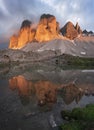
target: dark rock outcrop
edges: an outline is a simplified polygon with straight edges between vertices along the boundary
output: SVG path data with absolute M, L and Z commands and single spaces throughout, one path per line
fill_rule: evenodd
M 61 31 L 62 35 L 72 40 L 76 38 L 78 35 L 82 33 L 82 31 L 79 25 L 78 26 L 78 22 L 75 27 L 72 22 L 68 22 L 62 29 L 61 27 L 60 33 Z
M 22 22 L 21 29 L 27 27 L 29 27 L 30 29 L 31 21 L 27 20 L 25 20 Z
M 60 29 L 62 30 L 60 30 L 63 36 L 64 36 L 72 40 L 78 36 L 78 33 L 76 29 L 75 28 L 75 27 L 72 22 L 68 22 L 63 28 Z
M 82 31 L 77 21 L 75 28 L 77 30 L 78 34 L 82 34 Z
M 86 29 L 82 32 L 83 34 L 88 36 L 89 35 L 93 35 L 94 33 L 93 31 L 87 31 Z

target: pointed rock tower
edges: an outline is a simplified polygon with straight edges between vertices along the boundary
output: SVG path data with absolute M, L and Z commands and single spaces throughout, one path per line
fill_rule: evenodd
M 61 31 L 62 35 L 70 39 L 71 40 L 75 39 L 78 35 L 79 34 L 83 33 L 82 32 L 82 29 L 81 31 L 79 24 L 78 26 L 78 22 L 75 27 L 72 22 L 67 22 L 63 28 L 61 28 L 60 33 Z
M 40 18 L 40 19 L 37 29 L 35 39 L 40 42 L 47 41 L 51 40 L 58 37 L 59 23 L 57 23 L 55 16 L 48 14 L 43 14 Z
M 32 42 L 34 39 L 36 30 L 32 29 L 31 26 L 31 21 L 27 20 L 24 20 L 22 23 L 20 30 L 18 34 L 18 36 L 13 35 L 10 39 L 9 49 L 10 48 L 15 49 L 19 49 L 26 45 L 28 42 Z

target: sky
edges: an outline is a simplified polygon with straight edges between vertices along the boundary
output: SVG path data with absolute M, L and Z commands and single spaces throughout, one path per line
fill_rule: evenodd
M 64 26 L 66 22 L 70 21 L 76 24 L 77 21 L 83 30 L 86 29 L 89 31 L 91 30 L 94 31 L 94 0 L 0 0 L 0 46 L 1 44 L 4 48 L 7 44 L 8 46 L 10 36 L 16 32 L 20 27 L 23 20 L 27 19 L 31 21 L 33 22 L 31 23 L 36 23 L 38 22 L 41 15 L 45 13 L 48 14 L 48 13 L 54 15 L 59 23 L 60 23 L 60 27 L 62 27 Z

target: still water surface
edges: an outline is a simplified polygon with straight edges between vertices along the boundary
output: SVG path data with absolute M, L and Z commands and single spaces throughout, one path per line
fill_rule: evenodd
M 61 125 L 60 124 L 65 122 L 62 119 L 60 114 L 61 110 L 67 109 L 71 109 L 75 107 L 82 107 L 86 105 L 87 104 L 94 103 L 94 70 L 90 70 L 70 69 L 72 70 L 67 69 L 65 70 L 55 66 L 50 66 L 38 64 L 32 64 L 34 65 L 28 64 L 30 65 L 20 65 L 9 67 L 3 68 L 0 78 L 0 130 L 39 130 L 46 130 L 57 129 L 53 126 Z

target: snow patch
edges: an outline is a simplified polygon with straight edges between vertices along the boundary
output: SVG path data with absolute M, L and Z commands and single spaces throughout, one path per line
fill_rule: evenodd
M 82 72 L 88 73 L 86 72 L 93 73 L 94 73 L 94 70 L 82 70 Z

